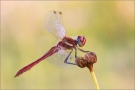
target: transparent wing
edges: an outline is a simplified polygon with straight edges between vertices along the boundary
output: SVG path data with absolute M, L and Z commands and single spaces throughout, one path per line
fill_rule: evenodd
M 69 54 L 69 52 L 72 50 L 65 50 L 61 48 L 56 48 L 60 50 L 59 51 L 46 59 L 47 61 L 55 66 L 57 66 L 63 68 L 70 69 L 75 67 L 77 65 L 73 65 L 65 63 L 64 62 L 64 61 Z M 75 63 L 75 57 L 73 56 L 73 52 L 70 57 L 69 57 L 67 61 L 71 63 Z
M 59 11 L 49 11 L 46 16 L 45 19 L 45 28 L 55 37 L 60 40 L 64 37 L 65 37 L 65 32 L 64 28 L 62 24 L 62 13 Z

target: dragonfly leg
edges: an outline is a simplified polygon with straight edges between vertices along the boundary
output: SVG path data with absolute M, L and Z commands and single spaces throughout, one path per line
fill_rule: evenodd
M 71 54 L 73 50 L 72 48 L 72 50 L 68 55 L 64 61 L 64 63 L 74 65 L 76 65 L 76 63 L 74 63 L 68 62 L 68 59 Z
M 82 52 L 87 53 L 91 51 L 86 51 L 77 47 L 77 49 L 81 51 Z
M 75 51 L 75 58 L 77 58 L 77 49 L 75 48 L 74 47 Z

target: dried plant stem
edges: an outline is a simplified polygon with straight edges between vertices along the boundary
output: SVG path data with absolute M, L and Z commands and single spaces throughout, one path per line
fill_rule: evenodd
M 99 87 L 97 79 L 92 66 L 92 68 L 90 67 L 88 67 L 88 68 L 90 72 L 95 85 L 96 89 L 99 90 Z
M 93 69 L 93 64 L 97 62 L 97 57 L 95 53 L 93 52 L 88 52 L 90 53 L 86 53 L 84 57 L 77 57 L 76 60 L 76 64 L 81 68 L 87 67 L 89 70 L 93 79 L 95 85 L 97 90 L 99 90 L 99 86 L 97 81 L 96 76 Z

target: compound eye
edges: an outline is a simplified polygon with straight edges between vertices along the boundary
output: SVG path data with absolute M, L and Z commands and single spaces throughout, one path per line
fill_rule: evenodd
M 84 46 L 86 42 L 86 38 L 84 36 L 83 38 L 83 43 L 82 41 L 83 46 Z
M 78 41 L 78 45 L 81 47 L 85 45 L 86 41 L 85 37 L 83 36 L 78 36 L 77 41 Z

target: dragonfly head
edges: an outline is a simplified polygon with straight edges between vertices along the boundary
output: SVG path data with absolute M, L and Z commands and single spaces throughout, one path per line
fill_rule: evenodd
M 83 36 L 78 36 L 77 39 L 77 45 L 78 43 L 79 47 L 83 47 L 84 46 L 86 42 L 86 38 Z

